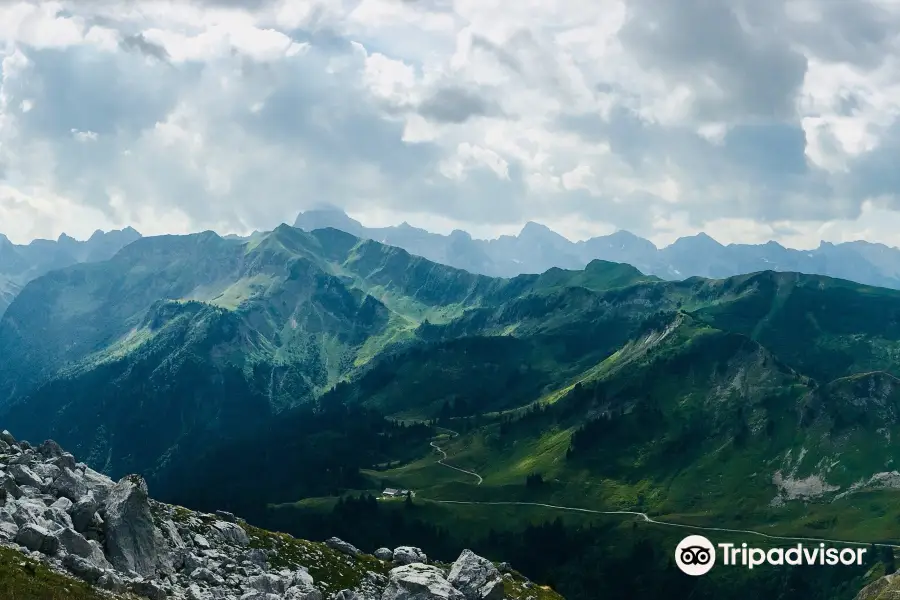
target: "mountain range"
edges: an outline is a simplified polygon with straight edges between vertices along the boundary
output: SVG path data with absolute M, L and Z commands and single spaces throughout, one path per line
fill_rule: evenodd
M 14 245 L 6 236 L 0 233 L 0 314 L 2 314 L 24 285 L 33 279 L 50 271 L 78 263 L 99 261 L 108 259 L 125 246 L 142 236 L 131 227 L 108 232 L 97 230 L 87 241 L 80 241 L 63 234 L 56 240 L 37 239 L 26 245 Z
M 627 521 L 588 531 L 579 520 L 532 531 L 529 524 L 551 518 L 517 504 L 641 512 L 672 523 L 871 542 L 900 539 L 900 479 L 895 462 L 900 445 L 900 291 L 823 276 L 769 270 L 718 279 L 699 277 L 670 281 L 618 262 L 594 259 L 581 267 L 501 278 L 472 273 L 334 228 L 282 226 L 246 239 L 209 233 L 137 238 L 109 258 L 51 270 L 24 285 L 0 319 L 0 423 L 26 439 L 56 439 L 95 469 L 115 478 L 140 472 L 163 500 L 202 509 L 223 508 L 283 531 L 305 535 L 322 527 L 361 546 L 396 536 L 450 558 L 472 540 L 501 554 L 515 553 L 527 576 L 551 584 L 569 599 L 653 597 L 677 588 L 676 597 L 716 598 L 735 586 L 727 577 L 686 585 L 663 554 L 645 548 L 672 541 L 651 530 L 628 534 Z M 824 598 L 852 598 L 865 574 L 850 570 L 838 578 L 812 573 L 790 576 Z M 367 501 L 386 487 L 417 491 L 413 508 Z M 746 588 L 751 597 L 785 592 L 782 579 L 762 577 Z M 534 562 L 531 542 L 566 549 Z M 641 586 L 641 595 L 621 583 L 622 577 Z
M 525 273 L 541 273 L 551 268 L 580 269 L 594 259 L 630 264 L 645 273 L 669 280 L 678 280 L 693 276 L 720 278 L 766 270 L 825 275 L 877 286 L 900 289 L 900 249 L 880 244 L 859 241 L 837 244 L 822 242 L 817 249 L 801 250 L 786 248 L 773 241 L 762 244 L 721 244 L 705 233 L 680 238 L 668 246 L 659 249 L 650 241 L 625 231 L 574 243 L 543 225 L 529 221 L 517 236 L 506 235 L 492 240 L 473 239 L 469 233 L 457 230 L 448 235 L 437 234 L 405 224 L 390 227 L 367 228 L 338 209 L 327 208 L 302 212 L 293 225 L 308 231 L 319 228 L 330 227 L 401 248 L 430 260 L 476 273 L 501 277 L 510 277 Z

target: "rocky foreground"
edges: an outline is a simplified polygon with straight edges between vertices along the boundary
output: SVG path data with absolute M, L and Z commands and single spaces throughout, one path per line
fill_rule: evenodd
M 197 600 L 562 600 L 554 591 L 533 584 L 504 564 L 498 566 L 466 549 L 452 565 L 432 563 L 420 549 L 411 547 L 379 548 L 370 556 L 336 537 L 319 544 L 255 528 L 227 513 L 205 514 L 151 500 L 145 481 L 139 476 L 130 474 L 117 482 L 85 466 L 51 440 L 34 447 L 4 431 L 0 435 L 0 594 L 12 598 L 133 598 Z

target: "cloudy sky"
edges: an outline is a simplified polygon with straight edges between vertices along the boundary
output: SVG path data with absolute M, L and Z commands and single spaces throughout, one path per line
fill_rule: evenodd
M 94 230 L 132 225 L 145 234 L 213 229 L 225 233 L 267 229 L 323 202 L 337 205 L 370 226 L 409 222 L 442 233 L 461 227 L 482 238 L 516 232 L 528 219 L 542 222 L 575 240 L 624 228 L 663 244 L 703 229 L 722 242 L 776 240 L 795 248 L 856 239 L 900 244 L 900 0 L 257 0 L 84 0 L 40 3 L 0 0 L 0 230 L 16 242 L 68 233 L 83 239 Z

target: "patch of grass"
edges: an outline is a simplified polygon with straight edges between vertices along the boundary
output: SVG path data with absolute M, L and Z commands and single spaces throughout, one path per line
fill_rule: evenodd
M 82 581 L 54 572 L 41 563 L 33 560 L 17 551 L 6 547 L 0 547 L 0 597 L 4 600 L 137 600 L 132 594 L 112 594 L 98 591 Z
M 250 539 L 251 547 L 276 551 L 269 560 L 271 565 L 276 568 L 296 569 L 306 567 L 320 589 L 326 596 L 341 590 L 357 588 L 363 581 L 368 571 L 386 575 L 390 569 L 388 564 L 370 555 L 362 554 L 356 557 L 351 557 L 332 549 L 321 543 L 298 539 L 283 533 L 277 533 L 242 524 Z

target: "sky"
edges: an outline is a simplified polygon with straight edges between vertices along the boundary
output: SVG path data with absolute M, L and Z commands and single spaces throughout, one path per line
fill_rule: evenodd
M 528 220 L 541 222 L 574 240 L 626 229 L 662 245 L 702 230 L 724 243 L 774 241 L 801 248 L 857 239 L 900 245 L 900 0 L 285 0 L 88 0 L 45 2 L 0 1 L 0 232 L 19 243 L 66 233 L 82 240 L 95 230 L 132 226 L 146 235 L 206 230 L 241 234 L 293 221 L 298 212 L 323 204 L 337 205 L 370 227 L 404 222 L 445 233 L 459 227 L 481 238 L 517 232 Z

